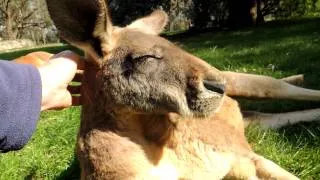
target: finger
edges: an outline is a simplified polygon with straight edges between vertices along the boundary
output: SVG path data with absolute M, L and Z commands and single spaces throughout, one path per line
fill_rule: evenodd
M 84 74 L 84 70 L 79 70 L 79 69 L 75 72 L 78 74 Z
M 67 89 L 71 94 L 80 94 L 81 90 L 81 86 L 68 86 Z
M 83 70 L 84 68 L 84 60 L 85 62 L 84 58 L 73 52 L 69 50 L 65 51 L 64 51 L 57 54 L 52 57 L 51 59 L 64 58 L 71 60 L 77 64 L 77 69 Z
M 81 96 L 72 96 L 72 106 L 78 106 L 82 105 L 81 100 Z
M 72 104 L 72 98 L 71 94 L 67 91 L 62 91 L 60 92 L 54 96 L 47 99 L 47 102 L 42 105 L 41 110 L 41 111 L 48 110 L 61 110 L 65 108 L 70 107 Z

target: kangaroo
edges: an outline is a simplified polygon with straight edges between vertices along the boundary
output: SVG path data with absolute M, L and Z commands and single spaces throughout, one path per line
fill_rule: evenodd
M 49 60 L 53 55 L 53 54 L 45 52 L 39 51 L 35 52 L 33 52 L 28 54 L 24 56 L 19 57 L 14 60 L 15 63 L 24 64 L 29 64 L 33 65 L 37 67 L 39 67 L 47 63 Z
M 82 95 L 83 103 L 80 128 L 77 143 L 77 154 L 82 171 L 81 179 L 157 179 L 161 180 L 198 179 L 272 179 L 294 180 L 298 178 L 280 167 L 271 161 L 253 152 L 244 135 L 245 124 L 237 102 L 226 95 L 226 90 L 231 95 L 264 98 L 287 98 L 305 100 L 318 100 L 320 96 L 319 91 L 304 89 L 289 84 L 282 80 L 278 80 L 263 76 L 236 74 L 220 71 L 202 60 L 186 52 L 158 35 L 163 30 L 167 23 L 167 15 L 162 11 L 157 10 L 150 15 L 137 20 L 125 27 L 114 27 L 109 16 L 106 0 L 47 0 L 48 7 L 51 17 L 64 39 L 85 51 L 87 59 L 82 86 Z M 248 84 L 238 81 L 242 78 L 249 79 Z M 228 81 L 233 84 L 228 87 Z

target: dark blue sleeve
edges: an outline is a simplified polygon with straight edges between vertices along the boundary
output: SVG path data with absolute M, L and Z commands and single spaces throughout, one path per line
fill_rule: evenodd
M 41 98 L 42 94 L 41 80 L 39 72 L 36 68 L 30 65 L 15 64 L 15 63 L 4 61 L 0 61 L 0 152 L 4 152 L 21 149 L 29 140 L 35 130 L 40 113 L 41 105 Z

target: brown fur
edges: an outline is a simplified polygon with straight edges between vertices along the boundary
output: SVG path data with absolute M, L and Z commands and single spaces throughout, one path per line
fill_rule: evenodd
M 163 29 L 167 20 L 166 14 L 161 11 L 157 11 L 145 18 L 140 19 L 125 28 L 112 27 L 105 1 L 101 0 L 84 1 L 66 0 L 47 0 L 50 13 L 57 27 L 68 41 L 85 50 L 89 60 L 86 67 L 82 88 L 83 104 L 80 131 L 78 137 L 77 152 L 82 172 L 81 179 L 213 179 L 229 178 L 234 179 L 298 179 L 273 163 L 254 153 L 247 142 L 244 133 L 244 127 L 241 114 L 237 103 L 222 93 L 226 80 L 222 72 L 212 67 L 204 61 L 187 53 L 166 40 L 156 35 Z
M 30 53 L 24 56 L 22 56 L 14 60 L 14 62 L 21 64 L 31 64 L 37 67 L 39 67 L 47 63 L 49 60 L 49 59 L 54 55 L 46 52 L 37 51 L 39 52 L 36 52 Z

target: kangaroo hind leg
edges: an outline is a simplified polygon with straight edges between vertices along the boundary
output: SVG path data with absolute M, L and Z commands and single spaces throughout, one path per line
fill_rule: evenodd
M 263 179 L 282 180 L 299 180 L 299 178 L 285 170 L 270 160 L 266 159 L 261 156 L 257 155 L 255 155 L 254 159 L 253 157 L 254 164 L 255 162 L 256 171 L 258 179 Z
M 283 127 L 287 125 L 290 125 L 295 124 L 301 122 L 308 122 L 313 121 L 320 120 L 320 108 L 308 110 L 283 113 L 273 113 L 275 114 L 267 113 L 263 113 L 251 111 L 246 111 L 242 112 L 244 117 L 244 123 L 246 127 L 251 124 L 257 124 L 262 127 L 265 128 L 270 128 L 274 129 Z

